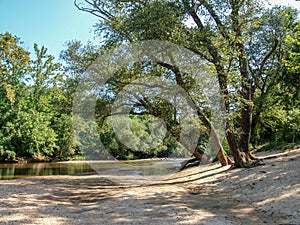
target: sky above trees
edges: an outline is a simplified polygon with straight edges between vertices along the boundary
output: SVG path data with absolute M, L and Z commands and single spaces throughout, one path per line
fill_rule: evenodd
M 94 41 L 93 25 L 97 22 L 97 18 L 89 14 L 77 10 L 73 3 L 73 0 L 47 0 L 43 1 L 37 0 L 28 0 L 24 1 L 20 0 L 0 0 L 0 33 L 4 33 L 7 31 L 21 38 L 24 43 L 24 47 L 29 50 L 33 50 L 33 44 L 36 43 L 40 46 L 43 45 L 48 48 L 48 53 L 52 54 L 57 59 L 61 50 L 65 49 L 64 45 L 66 41 L 75 40 L 79 40 L 84 43 L 89 40 Z M 300 1 L 292 0 L 270 0 L 269 2 L 273 4 L 290 5 L 299 9 L 300 9 Z
M 20 0 L 0 0 L 0 33 L 10 32 L 20 38 L 24 43 L 25 48 L 31 51 L 35 42 L 41 46 L 43 45 L 48 48 L 48 52 L 58 58 L 60 51 L 65 48 L 64 43 L 71 40 L 80 40 L 83 42 L 92 41 L 94 36 L 92 29 L 93 24 L 97 23 L 97 18 L 86 13 L 78 11 L 74 5 L 72 0 L 47 0 L 43 1 L 37 0 L 28 0 L 24 1 Z

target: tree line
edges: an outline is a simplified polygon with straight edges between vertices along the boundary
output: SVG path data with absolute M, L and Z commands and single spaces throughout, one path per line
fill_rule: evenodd
M 133 43 L 137 41 L 154 40 L 166 41 L 184 47 L 205 61 L 209 69 L 216 74 L 218 84 L 224 99 L 225 140 L 217 140 L 214 148 L 222 165 L 233 164 L 242 167 L 248 166 L 257 159 L 251 152 L 251 148 L 268 143 L 278 144 L 299 141 L 300 122 L 299 94 L 299 53 L 300 49 L 298 11 L 290 7 L 265 7 L 263 1 L 254 0 L 238 1 L 205 1 L 174 0 L 166 1 L 120 1 L 83 0 L 74 2 L 78 9 L 95 15 L 99 20 L 95 27 L 95 32 L 102 41 L 101 46 L 95 46 L 91 43 L 83 44 L 77 41 L 68 42 L 67 48 L 60 53 L 61 63 L 55 63 L 53 56 L 48 55 L 45 47 L 34 46 L 34 57 L 24 49 L 19 39 L 8 33 L 0 35 L 0 85 L 1 101 L 0 108 L 2 115 L 0 123 L 0 155 L 3 160 L 19 157 L 30 158 L 66 159 L 81 155 L 79 140 L 74 139 L 72 129 L 72 103 L 77 86 L 88 67 L 104 52 L 126 43 Z M 163 119 L 166 125 L 165 139 L 154 148 L 148 151 L 133 150 L 119 140 L 113 129 L 111 121 L 111 109 L 117 95 L 129 84 L 141 77 L 164 77 L 181 87 L 194 102 L 199 120 L 199 140 L 193 155 L 200 160 L 207 150 L 207 143 L 214 128 L 210 122 L 211 111 L 204 100 L 202 91 L 193 78 L 174 65 L 156 61 L 135 63 L 120 70 L 107 82 L 105 92 L 99 93 L 95 111 L 100 139 L 110 154 L 119 159 L 131 159 L 153 157 L 167 157 L 171 155 L 183 157 L 188 155 L 185 143 L 180 143 L 181 119 L 173 104 L 163 99 L 146 96 L 142 96 L 136 100 L 130 116 L 132 133 L 140 138 L 149 139 L 149 124 L 154 116 Z

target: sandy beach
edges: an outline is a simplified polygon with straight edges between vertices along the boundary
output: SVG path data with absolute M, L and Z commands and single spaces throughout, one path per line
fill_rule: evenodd
M 260 224 L 300 224 L 300 148 L 287 152 L 265 152 L 256 155 L 266 158 L 260 166 L 248 169 L 231 169 L 227 167 L 222 167 L 217 163 L 192 168 L 154 180 L 150 177 L 128 177 L 91 174 L 72 176 L 50 176 L 0 181 L 0 224 L 196 224 L 214 225 L 223 224 L 241 224 L 245 225 Z

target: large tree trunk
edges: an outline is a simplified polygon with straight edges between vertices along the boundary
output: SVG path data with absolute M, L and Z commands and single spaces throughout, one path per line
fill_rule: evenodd
M 241 90 L 242 104 L 240 124 L 241 128 L 241 135 L 240 133 L 238 148 L 245 154 L 247 162 L 251 159 L 250 155 L 250 151 L 249 147 L 251 135 L 252 120 L 253 110 L 252 89 L 249 68 L 249 64 L 244 46 L 242 43 L 237 43 L 238 50 L 240 51 L 239 59 L 239 63 L 240 71 L 242 79 L 242 85 Z
M 245 158 L 244 160 L 248 163 L 255 159 L 256 159 L 251 153 L 249 148 L 252 131 L 252 127 L 253 105 L 253 99 L 252 88 L 249 69 L 249 64 L 246 53 L 244 45 L 242 43 L 238 43 L 237 45 L 240 52 L 239 60 L 241 77 L 243 77 L 241 90 L 242 104 L 240 123 L 241 131 L 239 138 L 238 148 L 243 154 Z
M 249 146 L 250 140 L 252 123 L 253 103 L 251 89 L 252 91 L 251 84 L 249 68 L 249 65 L 247 57 L 244 46 L 242 43 L 238 43 L 237 45 L 240 52 L 239 60 L 240 70 L 241 76 L 243 80 L 242 79 L 241 95 L 242 99 L 241 120 L 240 118 L 241 133 L 239 139 L 239 149 L 243 152 L 244 152 L 247 158 L 247 160 L 249 160 L 248 155 L 249 157 L 250 151 Z
M 253 110 L 253 104 L 252 81 L 250 75 L 249 66 L 249 62 L 243 39 L 239 17 L 239 12 L 240 8 L 237 3 L 232 3 L 233 10 L 232 13 L 233 29 L 235 33 L 236 37 L 236 42 L 233 44 L 236 48 L 238 55 L 239 65 L 239 69 L 242 80 L 241 81 L 242 83 L 240 93 L 242 100 L 241 118 L 240 121 L 241 133 L 239 137 L 238 149 L 242 153 L 243 157 L 243 161 L 245 162 L 243 166 L 247 163 L 249 164 L 254 157 L 251 155 L 249 146 L 250 144 L 251 133 Z M 239 164 L 236 166 L 240 166 Z
M 237 167 L 244 167 L 244 160 L 243 156 L 239 150 L 237 144 L 235 136 L 233 132 L 228 125 L 228 122 L 226 125 L 226 138 L 230 149 L 234 160 L 234 165 Z
M 234 132 L 233 133 L 234 128 L 232 122 L 227 118 L 226 117 L 225 128 L 226 138 L 231 152 L 234 160 L 233 164 L 237 167 L 244 167 L 245 165 L 245 157 L 241 153 L 237 144 L 237 141 Z M 228 98 L 229 94 L 227 87 L 227 77 L 225 73 L 224 68 L 222 67 L 218 57 L 215 58 L 218 59 L 218 60 L 215 65 L 217 71 L 219 84 L 225 101 L 225 109 L 227 114 L 229 115 L 230 113 L 229 96 Z
M 252 124 L 252 117 L 253 107 L 249 105 L 247 105 L 242 109 L 241 116 L 241 123 L 242 133 L 240 134 L 239 143 L 239 149 L 245 154 L 247 162 L 248 161 L 250 161 L 255 158 L 251 155 L 249 146 L 250 142 L 251 135 L 252 131 L 251 132 Z

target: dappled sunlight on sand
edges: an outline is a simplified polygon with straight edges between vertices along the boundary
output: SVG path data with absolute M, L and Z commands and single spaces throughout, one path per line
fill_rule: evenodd
M 147 182 L 146 176 L 139 182 L 132 183 L 134 177 L 105 177 L 96 174 L 83 176 L 52 176 L 0 181 L 0 223 L 13 224 L 143 224 L 201 224 L 206 225 L 241 224 L 245 225 L 260 224 L 299 224 L 300 218 L 300 184 L 299 177 L 300 149 L 264 161 L 264 165 L 248 169 L 229 169 L 229 167 L 221 167 L 217 163 L 189 169 L 167 176 L 162 180 L 155 182 Z

